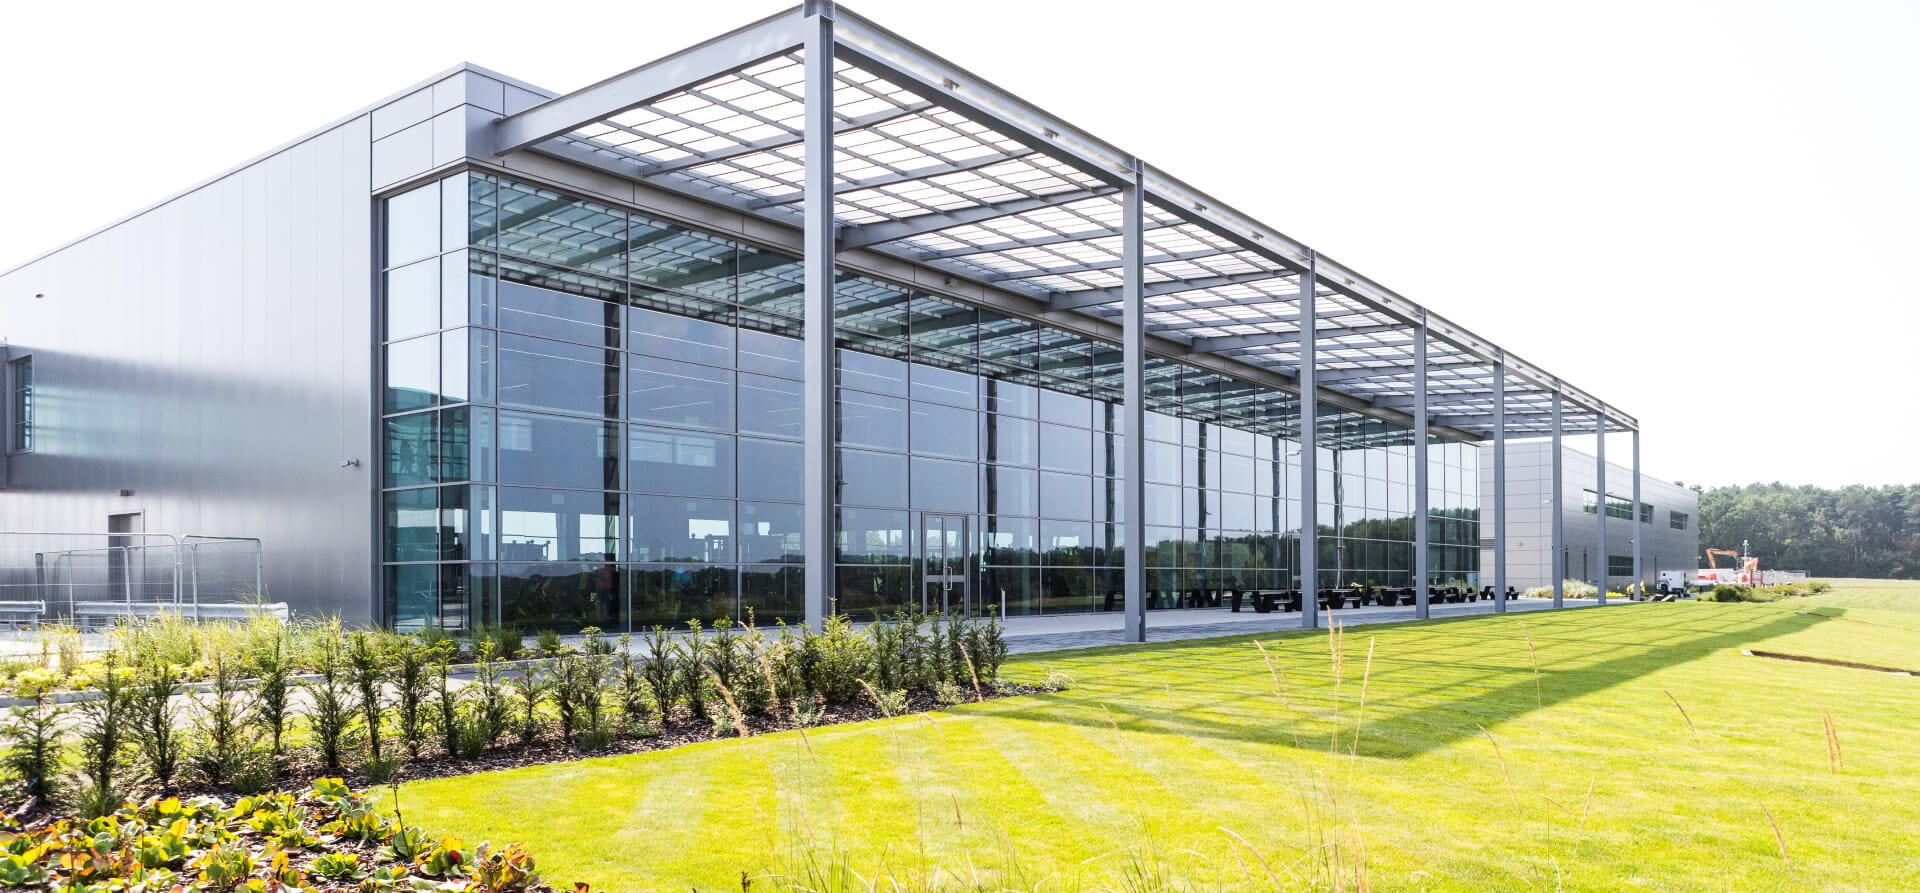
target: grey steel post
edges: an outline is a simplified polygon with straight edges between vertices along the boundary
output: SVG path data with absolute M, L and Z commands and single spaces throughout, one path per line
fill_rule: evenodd
M 1504 613 L 1507 609 L 1506 588 L 1507 584 L 1506 543 L 1507 512 L 1506 501 L 1506 437 L 1504 413 L 1506 366 L 1504 357 L 1495 364 L 1493 387 L 1494 440 L 1493 459 L 1494 497 L 1493 514 L 1494 566 L 1493 570 L 1495 613 Z
M 1644 596 L 1645 592 L 1642 560 L 1641 541 L 1646 535 L 1651 524 L 1644 523 L 1641 484 L 1640 451 L 1640 431 L 1636 428 L 1631 431 L 1632 495 L 1634 506 L 1634 522 L 1631 528 L 1635 534 L 1631 540 L 1635 596 Z
M 1414 542 L 1413 569 L 1416 617 L 1423 620 L 1430 616 L 1429 571 L 1429 437 L 1427 362 L 1428 352 L 1428 328 L 1422 311 L 1422 322 L 1417 326 L 1414 346 L 1414 424 L 1413 491 L 1414 501 L 1413 520 Z
M 835 357 L 834 318 L 835 238 L 833 185 L 834 4 L 828 0 L 808 0 L 804 9 L 804 184 L 803 188 L 804 340 L 804 554 L 805 558 L 804 617 L 809 628 L 820 629 L 829 611 L 835 549 Z
M 1562 397 L 1557 382 L 1551 400 L 1551 423 L 1552 429 L 1551 452 L 1551 557 L 1553 604 L 1556 609 L 1564 606 L 1563 580 L 1565 573 L 1565 551 L 1563 505 L 1563 450 Z
M 1300 419 L 1300 481 L 1298 489 L 1301 509 L 1301 523 L 1299 537 L 1299 567 L 1302 602 L 1302 628 L 1316 628 L 1318 618 L 1317 591 L 1317 373 L 1317 323 L 1316 319 L 1317 253 L 1309 249 L 1307 253 L 1307 268 L 1300 278 L 1300 362 L 1297 379 L 1301 402 Z
M 1610 503 L 1606 485 L 1606 419 L 1604 407 L 1595 412 L 1598 428 L 1596 439 L 1596 508 L 1597 596 L 1600 605 L 1606 604 L 1608 580 L 1610 565 L 1607 543 L 1608 509 Z
M 1124 625 L 1124 639 L 1144 643 L 1146 632 L 1145 610 L 1144 413 L 1145 312 L 1144 307 L 1144 170 L 1140 160 L 1134 159 L 1132 178 L 1124 189 L 1123 246 L 1123 461 Z

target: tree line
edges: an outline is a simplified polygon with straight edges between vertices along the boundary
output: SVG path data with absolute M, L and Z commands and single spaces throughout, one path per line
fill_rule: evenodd
M 1722 487 L 1700 491 L 1699 524 L 1701 548 L 1739 549 L 1745 539 L 1751 555 L 1760 556 L 1762 568 L 1805 570 L 1813 576 L 1920 579 L 1920 485 L 1848 486 L 1836 490 L 1809 486 L 1793 486 L 1777 483 Z

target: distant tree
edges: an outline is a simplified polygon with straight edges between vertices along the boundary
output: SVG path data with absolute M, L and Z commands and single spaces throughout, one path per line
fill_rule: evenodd
M 1920 579 L 1920 485 L 1850 486 L 1835 490 L 1806 486 L 1795 487 L 1777 483 L 1700 489 L 1700 531 L 1702 547 L 1737 548 L 1743 539 L 1765 567 L 1803 569 L 1816 576 L 1837 576 Z

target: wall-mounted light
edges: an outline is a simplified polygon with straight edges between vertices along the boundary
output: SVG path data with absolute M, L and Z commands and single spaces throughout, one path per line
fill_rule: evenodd
M 355 458 L 349 458 L 343 460 L 339 463 L 339 467 L 345 468 L 354 467 L 359 467 L 361 463 L 359 459 Z
M 135 491 L 132 489 L 120 489 L 117 494 L 122 497 L 129 497 L 133 496 Z

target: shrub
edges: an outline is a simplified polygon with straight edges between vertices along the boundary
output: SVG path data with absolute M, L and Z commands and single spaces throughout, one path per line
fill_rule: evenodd
M 1569 579 L 1564 579 L 1562 583 L 1563 598 L 1576 599 L 1588 599 L 1597 597 L 1598 589 L 1592 584 L 1584 581 Z M 1522 598 L 1551 598 L 1553 594 L 1552 586 L 1531 587 L 1522 593 Z
M 497 653 L 493 641 L 480 641 L 477 655 L 478 665 L 475 683 L 472 689 L 474 723 L 485 736 L 486 746 L 491 746 L 493 742 L 506 733 L 511 723 L 512 707 L 502 681 Z M 448 709 L 443 706 L 443 717 Z
M 669 719 L 674 701 L 675 678 L 673 654 L 674 648 L 673 639 L 664 626 L 654 626 L 642 640 L 646 647 L 645 658 L 641 665 L 641 674 L 653 698 L 653 702 L 663 724 Z
M 172 700 L 181 670 L 178 666 L 160 663 L 156 658 L 136 670 L 131 705 L 135 730 L 134 735 L 147 773 L 163 790 L 171 788 L 181 755 L 177 718 L 178 710 Z
M 383 755 L 381 749 L 387 667 L 390 651 L 374 634 L 362 630 L 353 632 L 347 652 L 347 661 L 352 682 L 358 693 L 358 700 L 368 751 L 368 765 L 381 764 Z
M 550 685 L 536 667 L 528 666 L 523 674 L 512 678 L 511 683 L 515 700 L 513 707 L 518 720 L 516 732 L 522 744 L 529 744 L 537 739 L 543 727 L 541 708 L 547 698 Z
M 342 764 L 342 755 L 357 710 L 347 678 L 346 657 L 335 624 L 336 635 L 322 637 L 316 644 L 314 667 L 317 678 L 305 684 L 309 699 L 308 726 L 323 765 L 330 769 L 339 769 Z
M 242 685 L 242 670 L 230 657 L 215 653 L 211 658 L 213 673 L 212 690 L 199 697 L 196 721 L 198 740 L 192 766 L 211 784 L 220 784 L 226 781 L 253 749 L 258 728 L 254 720 L 256 695 Z
M 620 640 L 615 669 L 614 694 L 617 726 L 623 734 L 635 737 L 634 730 L 641 725 L 652 723 L 651 710 L 648 702 L 647 688 L 631 649 L 631 636 L 623 635 Z
M 803 679 L 803 690 L 819 695 L 832 702 L 849 700 L 859 695 L 861 688 L 860 680 L 870 674 L 872 641 L 853 628 L 850 618 L 843 615 L 835 615 L 826 619 L 821 632 L 803 631 L 799 644 L 799 666 Z
M 561 636 L 554 630 L 540 630 L 536 634 L 537 649 L 539 653 L 548 657 L 558 656 L 562 646 Z
M 290 646 L 284 636 L 276 635 L 253 650 L 253 671 L 256 675 L 256 714 L 269 740 L 270 753 L 277 758 L 283 753 L 283 738 L 289 714 L 293 667 L 290 658 Z
M 402 738 L 410 756 L 419 757 L 430 719 L 429 704 L 435 693 L 435 669 L 440 655 L 452 647 L 444 638 L 431 644 L 422 638 L 403 638 L 393 649 L 393 679 L 397 696 L 396 712 Z
M 118 655 L 109 651 L 93 685 L 100 697 L 78 704 L 77 711 L 82 784 L 75 806 L 83 817 L 94 818 L 116 810 L 126 795 L 126 780 L 119 771 L 132 746 L 131 671 L 120 664 Z
M 43 803 L 58 794 L 59 784 L 56 779 L 61 759 L 60 718 L 61 708 L 48 702 L 48 688 L 54 680 L 48 675 L 44 684 L 35 684 L 21 691 L 31 704 L 10 709 L 10 719 L 4 731 L 11 743 L 0 762 L 21 783 L 23 796 L 40 798 Z
M 1752 591 L 1750 587 L 1744 585 L 1723 583 L 1715 585 L 1710 594 L 1709 600 L 1716 602 L 1737 602 L 1752 601 L 1751 595 Z
M 1813 581 L 1807 584 L 1812 594 L 1820 594 L 1832 590 L 1831 584 L 1825 582 Z
M 690 720 L 695 723 L 707 723 L 711 718 L 707 706 L 710 681 L 707 664 L 711 646 L 702 634 L 701 624 L 697 621 L 689 621 L 690 634 L 676 639 L 674 663 L 676 681 L 673 686 L 679 697 L 685 702 Z

